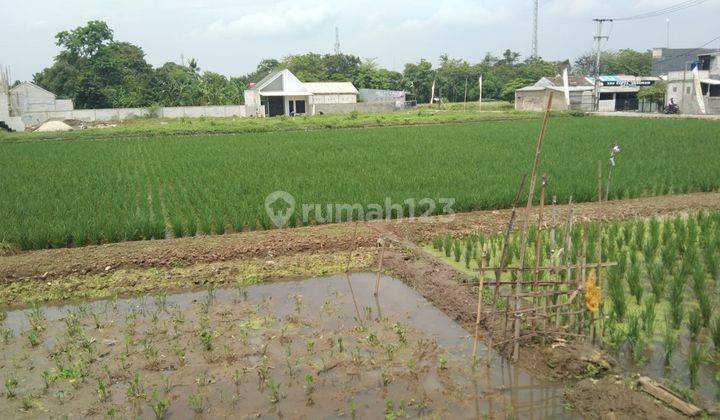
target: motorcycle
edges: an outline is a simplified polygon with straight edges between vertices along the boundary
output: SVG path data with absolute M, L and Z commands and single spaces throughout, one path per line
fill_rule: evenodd
M 674 103 L 670 103 L 665 107 L 664 112 L 666 114 L 678 114 L 680 113 L 680 109 L 678 105 Z

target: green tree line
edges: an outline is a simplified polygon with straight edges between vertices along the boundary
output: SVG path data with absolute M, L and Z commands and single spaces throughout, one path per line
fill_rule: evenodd
M 56 34 L 56 43 L 61 49 L 51 66 L 34 75 L 33 81 L 61 97 L 73 99 L 77 108 L 97 108 L 161 106 L 180 106 L 238 104 L 243 103 L 243 92 L 249 83 L 258 81 L 273 70 L 287 68 L 303 81 L 351 81 L 358 88 L 405 90 L 411 98 L 421 103 L 430 101 L 432 82 L 436 85 L 436 95 L 449 102 L 476 101 L 479 95 L 478 78 L 483 76 L 483 98 L 513 100 L 515 89 L 533 83 L 543 76 L 554 76 L 572 64 L 568 61 L 553 62 L 537 58 L 521 59 L 520 54 L 508 49 L 499 57 L 489 53 L 478 64 L 442 55 L 436 67 L 428 60 L 405 64 L 402 73 L 382 68 L 372 59 L 362 59 L 354 55 L 308 53 L 261 61 L 253 72 L 235 77 L 228 77 L 214 72 L 201 70 L 196 60 L 192 59 L 186 64 L 169 62 L 157 68 L 147 63 L 142 48 L 127 42 L 115 40 L 113 30 L 104 21 L 90 21 L 86 25 Z M 651 53 L 626 50 L 605 53 L 601 71 L 605 73 L 650 74 Z M 578 74 L 591 74 L 593 67 L 592 53 L 578 57 L 571 69 Z

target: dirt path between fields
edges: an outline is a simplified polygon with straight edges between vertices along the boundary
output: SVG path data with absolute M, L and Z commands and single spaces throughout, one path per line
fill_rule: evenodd
M 28 279 L 45 280 L 64 276 L 106 273 L 122 269 L 167 268 L 188 266 L 195 264 L 257 258 L 271 260 L 280 256 L 309 252 L 348 251 L 352 246 L 361 247 L 373 246 L 381 232 L 390 232 L 397 236 L 416 242 L 428 241 L 441 234 L 463 235 L 472 232 L 491 234 L 503 231 L 509 216 L 510 210 L 499 210 L 456 214 L 451 222 L 439 217 L 425 219 L 362 223 L 359 225 L 356 238 L 353 234 L 356 223 L 346 223 L 289 229 L 238 233 L 219 236 L 203 236 L 163 240 L 128 242 L 84 247 L 22 252 L 18 254 L 0 257 L 0 283 Z M 622 219 L 666 215 L 702 209 L 720 209 L 720 192 L 711 192 L 643 198 L 608 202 L 599 207 L 597 203 L 584 203 L 573 206 L 576 220 Z M 568 209 L 567 205 L 557 205 L 558 219 L 562 220 Z

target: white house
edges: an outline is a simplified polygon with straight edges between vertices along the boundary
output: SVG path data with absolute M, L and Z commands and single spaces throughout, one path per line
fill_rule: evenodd
M 244 94 L 247 115 L 263 116 L 296 115 L 314 114 L 314 104 L 352 104 L 357 103 L 357 89 L 349 82 L 325 82 L 303 83 L 289 70 L 285 69 L 272 72 L 256 84 L 251 84 Z

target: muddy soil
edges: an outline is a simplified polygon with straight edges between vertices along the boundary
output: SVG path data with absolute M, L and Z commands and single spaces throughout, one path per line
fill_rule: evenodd
M 125 300 L 101 301 L 78 306 L 42 307 L 10 313 L 4 330 L 0 366 L 6 387 L 0 414 L 13 418 L 32 418 L 43 416 L 150 418 L 158 414 L 183 419 L 198 415 L 213 418 L 229 416 L 311 418 L 329 417 L 368 418 L 403 416 L 439 418 L 522 417 L 572 418 L 563 405 L 563 387 L 533 380 L 524 370 L 508 365 L 496 354 L 490 367 L 473 368 L 467 357 L 472 345 L 467 332 L 401 282 L 388 277 L 381 278 L 380 296 L 373 298 L 374 274 L 356 274 L 309 280 Z

